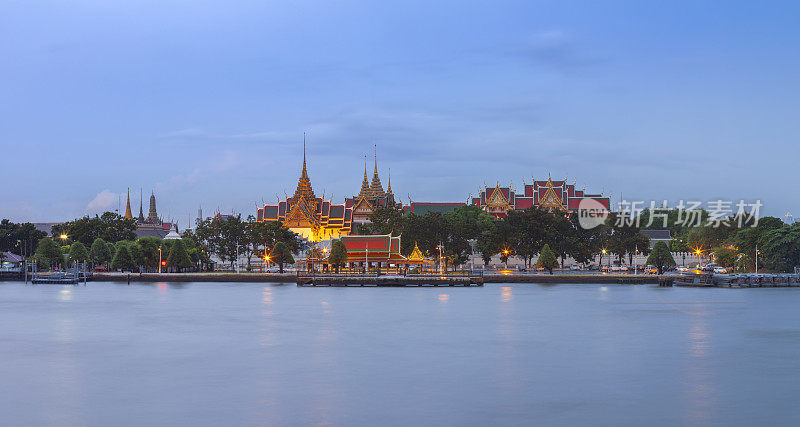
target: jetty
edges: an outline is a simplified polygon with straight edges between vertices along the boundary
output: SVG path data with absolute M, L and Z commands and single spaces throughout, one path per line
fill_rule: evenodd
M 298 272 L 296 282 L 298 287 L 328 287 L 332 286 L 343 287 L 474 287 L 480 287 L 484 285 L 484 279 L 481 271 L 469 272 L 426 273 L 416 274 L 390 274 L 366 273 L 362 274 L 344 273 L 340 274 L 332 273 L 306 272 Z

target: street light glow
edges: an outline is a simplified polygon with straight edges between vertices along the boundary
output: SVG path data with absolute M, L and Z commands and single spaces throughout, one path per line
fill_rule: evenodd
M 61 233 L 60 238 L 66 240 L 68 236 L 66 234 L 62 234 Z

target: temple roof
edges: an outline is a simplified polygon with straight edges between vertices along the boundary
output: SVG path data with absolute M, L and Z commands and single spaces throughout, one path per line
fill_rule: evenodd
M 382 198 L 386 196 L 386 194 L 383 188 L 378 174 L 377 165 L 377 155 L 375 150 L 375 156 L 374 171 L 372 179 L 371 188 L 370 186 L 371 193 L 372 198 Z
M 304 148 L 302 170 L 295 193 L 294 192 L 293 200 L 295 203 L 301 199 L 311 200 L 312 199 L 316 199 L 316 197 L 311 186 L 307 171 L 306 158 L 305 138 L 304 143 L 303 150 Z
M 130 204 L 130 193 L 128 188 L 127 194 L 126 209 L 124 217 L 126 219 L 131 219 L 133 218 Z

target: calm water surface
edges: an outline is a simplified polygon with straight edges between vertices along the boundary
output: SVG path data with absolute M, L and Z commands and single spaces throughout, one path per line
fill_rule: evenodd
M 75 287 L 0 283 L 0 412 L 4 425 L 361 425 L 365 426 L 468 425 L 800 425 L 800 289 L 701 289 L 587 285 L 487 285 L 483 288 L 299 288 L 295 286 L 215 283 L 93 284 Z

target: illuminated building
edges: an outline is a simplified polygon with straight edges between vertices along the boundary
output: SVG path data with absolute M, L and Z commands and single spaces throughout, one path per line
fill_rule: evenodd
M 553 181 L 549 176 L 547 181 L 540 181 L 534 180 L 532 184 L 524 184 L 524 190 L 522 194 L 518 194 L 511 186 L 501 187 L 499 183 L 494 187 L 484 186 L 478 197 L 472 197 L 472 205 L 478 206 L 495 217 L 500 218 L 505 217 L 509 210 L 522 210 L 535 206 L 553 211 L 558 210 L 569 212 L 577 211 L 582 201 L 589 200 L 595 201 L 607 209 L 610 209 L 610 198 L 599 194 L 589 194 L 582 190 L 576 190 L 574 184 L 567 184 L 566 179 L 559 181 Z
M 325 200 L 316 196 L 311 185 L 307 170 L 305 148 L 305 141 L 304 148 L 302 169 L 296 190 L 293 196 L 283 200 L 279 200 L 277 205 L 265 205 L 257 211 L 257 221 L 279 221 L 287 228 L 308 240 L 314 242 L 347 235 L 351 232 L 352 220 L 352 209 L 343 205 L 333 205 L 330 200 Z

